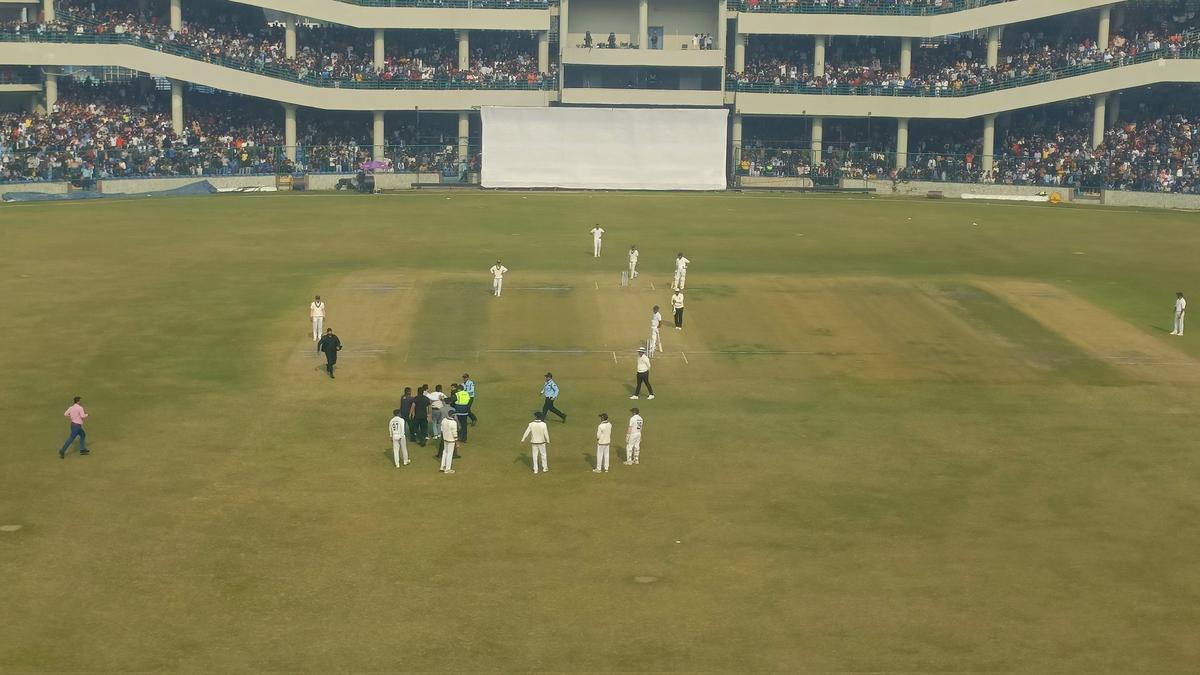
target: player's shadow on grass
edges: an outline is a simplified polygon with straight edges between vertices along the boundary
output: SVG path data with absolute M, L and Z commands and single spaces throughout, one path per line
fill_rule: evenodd
M 514 459 L 513 463 L 517 463 L 521 464 L 526 468 L 530 470 L 533 468 L 531 455 L 527 453 L 522 453 Z
M 1155 324 L 1149 326 L 1151 329 L 1161 333 L 1168 334 L 1172 332 L 1172 330 Z

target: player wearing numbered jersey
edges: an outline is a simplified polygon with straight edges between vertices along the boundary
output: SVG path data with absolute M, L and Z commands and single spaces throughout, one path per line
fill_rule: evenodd
M 536 412 L 533 415 L 534 419 L 527 426 L 521 440 L 523 443 L 527 440 L 531 443 L 532 461 L 532 468 L 535 475 L 539 473 L 539 457 L 540 461 L 541 472 L 548 472 L 546 446 L 550 441 L 549 431 L 542 413 Z
M 318 294 L 310 305 L 310 317 L 312 325 L 313 342 L 318 342 L 323 334 L 323 326 L 325 315 L 325 304 Z
M 593 256 L 596 258 L 601 257 L 602 239 L 605 230 L 601 228 L 599 224 L 596 224 L 594 228 L 592 228 L 591 233 L 593 237 Z
M 493 291 L 495 297 L 500 297 L 502 292 L 503 278 L 504 274 L 508 271 L 508 268 L 504 267 L 501 261 L 498 259 L 495 264 L 489 270 L 493 276 Z
M 671 305 L 674 315 L 674 324 L 676 330 L 682 330 L 683 323 L 684 303 L 684 296 L 682 290 L 676 290 L 671 297 Z
M 456 443 L 459 431 L 457 422 L 454 416 L 447 415 L 442 421 L 441 429 L 444 446 L 441 456 L 440 471 L 449 474 L 454 473 L 452 466 L 452 461 L 455 455 L 455 451 Z
M 1184 333 L 1184 328 L 1186 305 L 1186 301 L 1182 292 L 1178 292 L 1175 302 L 1174 321 L 1173 330 L 1170 335 L 1177 335 L 1182 336 Z
M 597 444 L 595 468 L 592 471 L 597 473 L 609 471 L 611 436 L 612 426 L 607 414 L 602 412 L 599 416 L 600 421 L 598 425 L 596 434 Z
M 652 315 L 650 325 L 650 336 L 647 347 L 648 355 L 652 357 L 656 350 L 661 353 L 663 350 L 661 342 L 660 328 L 662 321 L 662 317 L 659 306 L 655 305 L 652 309 Z
M 404 465 L 408 465 L 410 461 L 408 457 L 407 446 L 407 435 L 406 422 L 399 409 L 395 409 L 389 424 L 389 436 L 392 441 L 392 452 L 394 461 L 396 468 L 400 468 L 402 460 Z
M 687 270 L 690 260 L 686 258 L 682 252 L 677 253 L 676 266 L 672 288 L 675 290 L 684 290 L 686 282 L 686 278 Z
M 623 464 L 630 465 L 635 465 L 639 463 L 640 455 L 640 447 L 643 425 L 643 419 L 638 408 L 634 407 L 629 410 L 632 414 L 628 424 L 626 440 L 626 459 Z
M 637 267 L 639 252 L 635 245 L 632 245 L 628 255 L 629 269 L 629 278 L 632 280 L 638 276 Z

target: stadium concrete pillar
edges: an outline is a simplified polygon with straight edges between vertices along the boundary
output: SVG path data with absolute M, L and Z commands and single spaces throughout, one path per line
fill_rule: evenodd
M 822 154 L 823 132 L 823 118 L 819 117 L 814 117 L 811 121 L 811 152 L 813 165 L 820 165 Z
M 900 169 L 907 168 L 908 156 L 909 119 L 900 117 L 897 121 L 897 140 L 895 160 L 895 168 Z
M 814 47 L 813 72 L 814 76 L 824 76 L 825 72 L 825 63 L 826 37 L 822 35 L 814 36 Z
M 384 111 L 374 111 L 373 116 L 373 159 L 379 161 L 384 159 L 385 153 L 386 138 L 385 133 L 385 120 Z
M 55 22 L 56 16 L 54 0 L 43 0 L 43 18 L 46 23 Z
M 1106 49 L 1109 42 L 1112 7 L 1113 6 L 1110 5 L 1099 8 L 1099 15 L 1097 41 L 1097 46 L 1101 49 Z
M 900 76 L 905 79 L 911 75 L 912 47 L 912 38 L 905 37 L 901 39 L 900 64 Z
M 297 49 L 296 30 L 296 15 L 288 14 L 284 16 L 285 28 L 285 56 L 290 59 L 295 58 Z
M 984 117 L 983 141 L 981 169 L 985 174 L 992 171 L 994 164 L 995 132 L 996 115 L 989 115 Z
M 184 129 L 184 103 L 183 82 L 171 79 L 171 96 L 172 128 L 176 135 L 182 134 Z
M 639 49 L 648 49 L 648 30 L 649 26 L 648 11 L 648 0 L 639 0 L 638 13 L 638 27 L 639 33 L 637 37 L 637 42 Z
M 569 0 L 560 0 L 559 25 L 559 31 L 560 49 L 565 46 L 573 46 L 569 40 L 568 27 L 569 5 Z
M 988 67 L 996 67 L 998 64 L 998 57 L 1000 42 L 1000 27 L 995 26 L 988 29 L 987 40 L 986 63 Z
M 470 69 L 470 31 L 464 29 L 458 31 L 458 67 L 460 71 L 465 71 Z
M 468 159 L 469 147 L 469 135 L 470 121 L 469 112 L 458 112 L 458 157 L 459 161 L 464 161 Z
M 45 74 L 44 89 L 46 112 L 51 114 L 58 99 L 57 74 L 49 72 Z
M 1103 143 L 1105 130 L 1107 94 L 1098 94 L 1093 97 L 1093 126 L 1091 142 L 1091 148 L 1097 147 Z
M 737 32 L 734 37 L 734 49 L 733 64 L 734 72 L 741 73 L 745 71 L 745 64 L 746 42 L 747 37 L 744 33 Z
M 295 161 L 296 155 L 297 137 L 296 130 L 296 106 L 291 104 L 283 104 L 285 114 L 284 135 L 285 146 L 284 151 L 287 158 L 292 161 Z
M 537 53 L 539 73 L 549 73 L 549 31 L 538 31 L 538 51 Z
M 170 0 L 169 23 L 171 30 L 179 30 L 182 26 L 182 0 Z
M 386 54 L 385 32 L 384 29 L 374 29 L 373 49 L 373 64 L 376 71 L 382 70 L 385 64 Z
M 734 113 L 731 119 L 732 123 L 731 130 L 731 142 L 735 163 L 739 160 L 740 150 L 742 145 L 743 127 L 743 115 Z
M 1119 122 L 1120 111 L 1122 95 L 1119 91 L 1110 95 L 1107 106 L 1107 129 L 1115 128 Z

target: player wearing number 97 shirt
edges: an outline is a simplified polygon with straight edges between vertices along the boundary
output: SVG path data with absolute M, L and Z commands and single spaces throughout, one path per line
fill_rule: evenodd
M 643 419 L 638 408 L 634 407 L 629 410 L 632 413 L 627 430 L 626 445 L 626 456 L 625 465 L 635 465 L 639 463 L 640 453 L 640 447 L 643 425 Z

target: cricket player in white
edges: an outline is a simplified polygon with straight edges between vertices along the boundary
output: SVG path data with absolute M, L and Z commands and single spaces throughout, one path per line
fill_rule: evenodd
M 454 416 L 450 415 L 445 417 L 441 423 L 441 431 L 444 444 L 441 460 L 440 471 L 447 474 L 454 473 L 452 466 L 452 460 L 454 456 L 456 443 L 459 433 L 458 424 Z
M 411 462 L 408 457 L 407 444 L 406 423 L 401 413 L 401 409 L 396 409 L 389 423 L 389 435 L 392 441 L 392 449 L 394 461 L 396 468 L 400 468 L 403 459 L 403 465 L 407 465 Z
M 640 453 L 640 445 L 643 426 L 643 419 L 638 408 L 634 407 L 629 410 L 632 414 L 627 431 L 626 444 L 626 456 L 625 465 L 635 465 L 639 463 Z
M 684 293 L 680 290 L 676 290 L 672 295 L 670 300 L 674 318 L 674 326 L 676 330 L 682 330 L 684 306 Z
M 637 267 L 639 252 L 635 245 L 630 248 L 628 259 L 629 263 L 629 278 L 632 280 L 638 276 Z
M 686 258 L 682 252 L 678 252 L 676 262 L 676 268 L 673 283 L 672 290 L 684 290 L 686 281 L 687 267 L 691 260 Z
M 1173 330 L 1170 335 L 1177 335 L 1182 336 L 1184 333 L 1184 326 L 1186 305 L 1186 301 L 1182 292 L 1177 292 L 1177 297 L 1175 301 L 1174 322 Z
M 596 462 L 593 472 L 597 473 L 609 471 L 610 450 L 612 425 L 608 418 L 607 412 L 599 415 L 600 421 L 597 428 L 597 439 Z
M 650 336 L 647 349 L 649 356 L 653 356 L 656 349 L 661 353 L 662 349 L 660 330 L 662 319 L 659 306 L 655 305 L 652 310 L 652 316 L 650 324 Z
M 310 318 L 312 323 L 313 339 L 314 342 L 319 341 L 322 336 L 324 331 L 323 326 L 325 315 L 325 304 L 318 294 L 310 305 Z
M 550 441 L 549 431 L 541 412 L 535 412 L 533 421 L 529 423 L 522 437 L 521 442 L 528 440 L 531 444 L 533 474 L 539 474 L 539 457 L 542 472 L 548 472 L 546 446 Z
M 605 231 L 605 230 L 601 228 L 598 223 L 591 231 L 593 238 L 593 256 L 597 258 L 601 256 L 602 241 L 602 237 Z
M 489 271 L 493 274 L 493 289 L 495 297 L 500 297 L 501 295 L 503 280 L 503 275 L 509 270 L 503 266 L 500 260 L 497 260 L 495 265 L 491 267 Z

